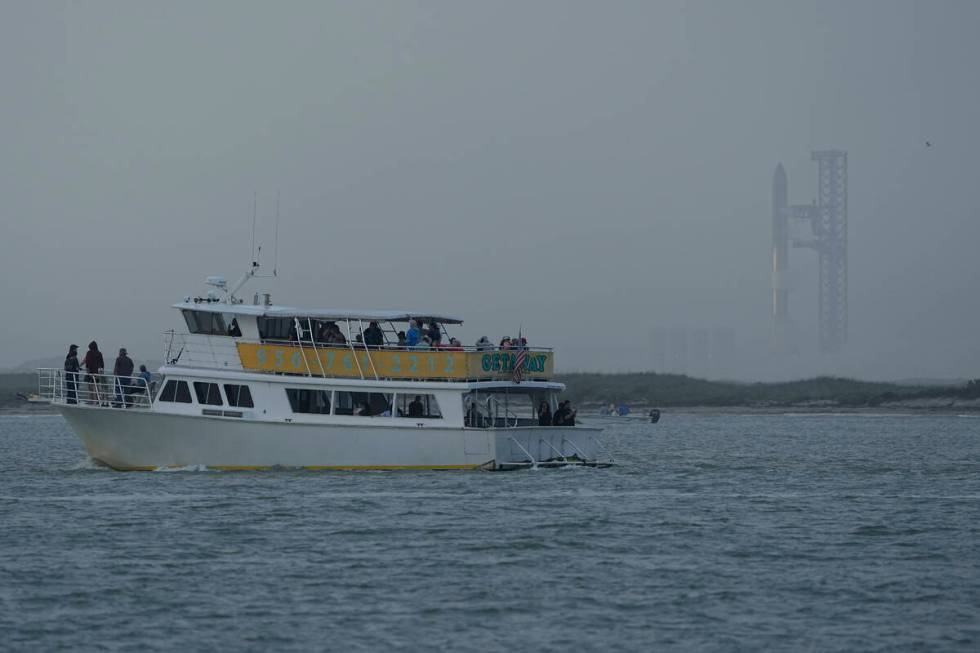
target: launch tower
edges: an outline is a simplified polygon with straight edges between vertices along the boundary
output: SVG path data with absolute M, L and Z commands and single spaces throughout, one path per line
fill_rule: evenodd
M 775 170 L 772 187 L 772 296 L 773 344 L 777 351 L 786 352 L 794 349 L 790 332 L 788 268 L 789 246 L 811 248 L 817 252 L 819 265 L 818 284 L 818 318 L 819 348 L 822 354 L 841 351 L 847 336 L 847 152 L 839 150 L 812 151 L 810 159 L 818 163 L 817 199 L 810 205 L 788 205 L 788 178 L 781 163 Z M 792 240 L 790 235 L 791 219 L 809 225 L 809 237 Z

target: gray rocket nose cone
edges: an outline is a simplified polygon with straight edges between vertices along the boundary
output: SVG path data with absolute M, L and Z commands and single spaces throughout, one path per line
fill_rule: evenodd
M 786 185 L 786 174 L 782 163 L 779 163 L 776 167 L 773 178 L 773 185 Z

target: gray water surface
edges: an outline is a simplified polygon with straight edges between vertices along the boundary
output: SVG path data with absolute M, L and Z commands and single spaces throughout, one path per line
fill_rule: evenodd
M 297 650 L 489 650 L 803 649 L 808 650 L 977 649 L 980 645 L 980 418 L 955 416 L 709 415 L 667 413 L 659 424 L 607 419 L 604 439 L 620 464 L 614 468 L 489 472 L 115 472 L 92 465 L 60 416 L 0 417 L 0 649 Z

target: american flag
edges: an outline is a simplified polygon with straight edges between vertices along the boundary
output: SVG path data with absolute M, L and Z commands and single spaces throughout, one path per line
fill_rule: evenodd
M 527 355 L 526 348 L 523 344 L 519 346 L 516 357 L 513 374 L 513 381 L 516 383 L 520 383 L 523 379 L 523 371 Z

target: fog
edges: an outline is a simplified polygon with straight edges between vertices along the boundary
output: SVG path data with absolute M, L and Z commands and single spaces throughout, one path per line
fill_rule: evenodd
M 284 2 L 11 2 L 0 4 L 0 300 L 3 310 L 0 368 L 64 354 L 68 344 L 96 339 L 109 354 L 124 345 L 136 361 L 162 359 L 161 331 L 181 325 L 170 304 L 203 291 L 206 275 L 241 276 L 250 261 L 253 195 L 264 270 L 272 272 L 276 195 L 280 198 L 278 278 L 253 282 L 246 291 L 269 290 L 277 303 L 342 308 L 421 308 L 463 316 L 462 340 L 524 333 L 532 345 L 555 346 L 559 370 L 644 370 L 659 367 L 655 329 L 727 330 L 734 342 L 730 360 L 703 373 L 741 379 L 791 378 L 826 373 L 885 379 L 979 377 L 980 210 L 977 200 L 979 3 L 887 2 Z M 770 354 L 770 183 L 777 162 L 787 167 L 791 203 L 808 204 L 816 193 L 811 148 L 849 151 L 849 344 L 839 356 L 816 354 L 816 255 L 793 249 L 790 312 L 799 331 L 800 355 Z

